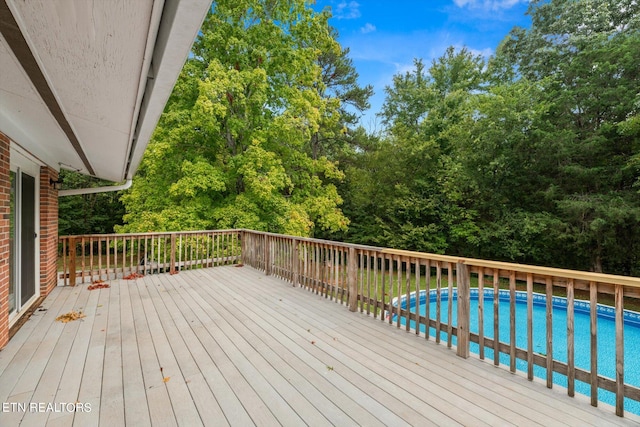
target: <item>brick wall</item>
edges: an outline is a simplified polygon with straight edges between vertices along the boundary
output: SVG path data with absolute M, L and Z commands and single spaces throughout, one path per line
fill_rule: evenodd
M 40 288 L 41 296 L 45 296 L 49 294 L 57 284 L 57 255 L 58 233 L 58 191 L 51 186 L 50 180 L 58 180 L 58 172 L 48 166 L 42 166 L 40 172 L 40 230 L 39 234 L 40 238 Z
M 7 343 L 9 336 L 9 322 L 8 303 L 9 281 L 9 251 L 10 203 L 10 142 L 8 137 L 0 132 L 0 349 Z

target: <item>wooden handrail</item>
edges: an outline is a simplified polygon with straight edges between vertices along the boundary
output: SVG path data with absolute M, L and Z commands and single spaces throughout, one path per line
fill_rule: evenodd
M 303 242 L 329 244 L 333 246 L 347 249 L 352 247 L 358 250 L 367 250 L 382 254 L 410 257 L 447 263 L 460 263 L 468 265 L 476 269 L 481 267 L 494 270 L 515 271 L 522 274 L 526 278 L 526 274 L 533 274 L 536 282 L 545 283 L 543 278 L 551 276 L 577 280 L 584 283 L 595 282 L 631 287 L 640 289 L 640 278 L 636 277 L 616 275 L 558 268 L 507 262 L 478 259 L 396 249 L 349 243 L 329 241 L 320 239 L 290 236 L 272 233 L 242 229 L 241 231 L 266 236 L 279 236 L 294 239 Z M 613 289 L 609 293 L 614 294 Z
M 427 339 L 433 334 L 437 343 L 446 338 L 447 347 L 451 347 L 454 337 L 457 355 L 468 357 L 470 342 L 480 345 L 480 358 L 484 360 L 486 351 L 493 351 L 493 362 L 499 366 L 505 363 L 512 372 L 516 371 L 518 359 L 526 362 L 526 376 L 533 381 L 535 365 L 545 368 L 548 388 L 554 387 L 553 374 L 558 373 L 567 377 L 567 393 L 572 397 L 579 381 L 590 384 L 592 406 L 598 406 L 597 391 L 602 389 L 616 393 L 616 414 L 624 416 L 624 397 L 640 401 L 640 386 L 624 382 L 624 345 L 623 318 L 625 298 L 640 296 L 640 278 L 424 253 L 245 230 L 243 230 L 243 259 L 245 263 L 329 299 L 346 305 L 350 311 L 364 312 L 397 327 L 412 328 Z M 598 372 L 596 326 L 598 294 L 615 294 L 616 353 L 615 370 L 609 377 Z M 483 293 L 478 299 L 493 304 L 493 329 L 488 331 L 481 327 L 472 333 L 469 323 L 469 275 L 474 277 Z M 587 289 L 591 306 L 591 341 L 586 348 L 575 348 L 574 296 L 577 289 Z M 534 346 L 533 327 L 534 283 L 544 286 L 546 297 L 546 317 L 543 321 L 547 331 L 544 342 Z M 567 296 L 567 322 L 560 327 L 566 328 L 566 342 L 558 343 L 554 338 L 554 288 L 563 288 Z M 526 329 L 516 321 L 517 287 L 526 288 Z M 427 302 L 425 315 L 419 313 L 417 301 L 422 292 L 435 293 L 435 316 L 429 311 Z M 499 318 L 501 286 L 506 284 L 509 310 L 508 318 Z M 591 366 L 576 366 L 575 354 L 591 353 Z M 524 347 L 516 342 L 516 328 L 522 328 L 527 337 Z M 563 352 L 554 350 L 558 345 L 567 349 L 567 361 L 556 359 Z M 487 297 L 484 293 L 485 280 L 493 284 Z M 487 314 L 479 304 L 477 318 L 484 319 Z M 452 317 L 453 299 L 457 299 L 457 315 Z M 428 292 L 431 281 L 435 279 L 435 288 Z M 501 353 L 507 360 L 501 360 Z
M 553 387 L 553 374 L 558 373 L 567 376 L 567 393 L 572 396 L 578 381 L 590 384 L 591 405 L 598 406 L 597 391 L 603 389 L 616 394 L 615 408 L 618 415 L 624 415 L 624 397 L 640 401 L 640 385 L 625 383 L 624 334 L 625 298 L 640 296 L 640 278 L 409 251 L 240 229 L 227 230 L 63 236 L 59 239 L 63 264 L 62 280 L 67 284 L 124 277 L 128 274 L 176 273 L 181 270 L 230 264 L 241 262 L 328 299 L 397 327 L 403 327 L 438 343 L 445 338 L 448 348 L 455 345 L 458 356 L 468 357 L 470 343 L 479 344 L 479 357 L 484 360 L 486 352 L 493 352 L 492 362 L 497 365 L 504 363 L 515 373 L 517 359 L 525 361 L 527 377 L 532 381 L 535 365 L 546 369 L 547 387 Z M 600 294 L 613 294 L 611 311 L 615 314 L 615 372 L 605 377 L 598 370 L 597 303 Z M 574 302 L 575 290 L 588 290 L 591 335 L 588 348 L 574 348 Z M 567 361 L 557 360 L 552 330 L 556 319 L 552 316 L 556 287 L 567 294 L 566 344 Z M 533 284 L 543 285 L 546 299 L 546 334 L 543 345 L 533 346 Z M 478 300 L 493 303 L 493 313 L 478 305 L 478 319 L 493 316 L 493 328 L 479 327 L 475 333 L 469 323 L 470 280 L 477 280 Z M 516 301 L 516 286 L 526 290 L 526 346 L 521 348 L 516 341 Z M 499 317 L 500 289 L 508 284 L 509 319 Z M 586 351 L 592 356 L 589 366 L 576 366 L 574 355 Z M 418 302 L 423 295 L 429 302 L 434 292 L 435 309 L 429 310 L 430 303 L 426 303 L 426 313 L 419 313 Z M 453 299 L 457 299 L 457 314 L 453 316 Z

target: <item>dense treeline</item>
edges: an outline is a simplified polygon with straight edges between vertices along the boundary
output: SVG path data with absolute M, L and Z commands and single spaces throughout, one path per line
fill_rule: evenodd
M 531 29 L 514 28 L 487 62 L 465 50 L 450 49 L 427 69 L 419 60 L 411 72 L 393 78 L 381 115 L 387 131 L 378 138 L 372 138 L 347 168 L 344 211 L 354 225 L 343 237 L 348 240 L 418 250 L 627 274 L 640 274 L 640 199 L 639 188 L 640 118 L 640 5 L 634 1 L 532 1 L 529 11 L 532 19 Z
M 358 113 L 367 108 L 371 87 L 358 87 L 356 71 L 328 22 L 330 12 L 315 13 L 304 0 L 227 0 L 215 2 L 167 106 L 130 191 L 123 196 L 126 213 L 120 231 L 138 231 L 242 227 L 424 251 L 635 275 L 640 275 L 640 6 L 635 0 L 531 1 L 531 28 L 514 28 L 488 60 L 466 50 L 450 48 L 429 65 L 417 59 L 411 72 L 395 76 L 380 115 L 385 131 L 373 136 L 358 126 Z
M 123 192 L 107 192 L 82 195 L 59 197 L 59 235 L 71 235 L 113 233 L 114 227 L 123 223 L 123 216 L 125 212 L 124 206 L 120 200 Z M 73 171 L 61 170 L 59 178 L 65 189 L 71 189 L 92 188 L 113 185 L 113 183 L 93 178 Z

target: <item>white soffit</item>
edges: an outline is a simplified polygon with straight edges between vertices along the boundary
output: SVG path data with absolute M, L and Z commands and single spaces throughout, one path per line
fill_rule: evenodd
M 4 38 L 0 33 L 0 130 L 22 146 L 28 148 L 30 152 L 44 162 L 56 167 L 60 158 L 68 159 L 67 163 L 82 165 L 81 160 L 45 104 L 37 93 L 28 77 L 6 43 Z
M 70 167 L 108 180 L 119 181 L 133 176 L 155 126 L 190 50 L 192 43 L 211 4 L 210 0 L 32 0 L 0 0 L 11 12 L 30 53 L 11 52 L 12 44 L 2 38 L 0 47 L 0 129 L 16 142 L 53 167 Z M 30 54 L 43 77 L 39 80 L 28 63 Z M 42 79 L 50 90 L 49 97 L 43 89 Z

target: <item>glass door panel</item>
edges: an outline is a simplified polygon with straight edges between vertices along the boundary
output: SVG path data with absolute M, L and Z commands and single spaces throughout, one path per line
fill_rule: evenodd
M 20 229 L 21 255 L 20 259 L 21 265 L 21 298 L 21 305 L 25 305 L 35 294 L 36 290 L 36 267 L 35 263 L 36 249 L 36 226 L 35 222 L 36 216 L 36 204 L 35 199 L 36 193 L 35 182 L 35 178 L 23 172 L 21 175 L 21 198 L 20 221 L 21 225 Z
M 17 231 L 16 216 L 17 202 L 16 204 L 17 188 L 16 172 L 12 171 L 10 173 L 10 230 L 9 237 L 10 241 L 9 256 L 9 315 L 15 312 L 17 308 L 17 287 L 16 254 L 17 244 L 16 237 Z

